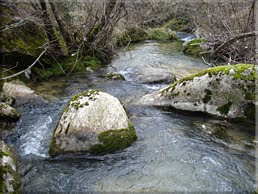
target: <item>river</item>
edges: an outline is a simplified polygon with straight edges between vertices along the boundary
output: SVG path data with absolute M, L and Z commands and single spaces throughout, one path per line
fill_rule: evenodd
M 255 181 L 255 150 L 253 145 L 254 135 L 254 126 L 244 123 L 228 123 L 227 138 L 219 137 L 202 130 L 194 124 L 198 122 L 204 126 L 217 119 L 203 115 L 179 112 L 143 106 L 137 103 L 138 99 L 165 86 L 161 84 L 152 84 L 152 85 L 137 83 L 135 77 L 140 70 L 147 67 L 164 68 L 173 71 L 178 78 L 192 74 L 208 67 L 201 60 L 184 55 L 181 51 L 183 43 L 179 42 L 164 43 L 160 42 L 147 42 L 130 46 L 128 50 L 119 52 L 114 58 L 110 65 L 96 72 L 87 72 L 73 75 L 68 78 L 62 77 L 43 82 L 33 88 L 40 92 L 55 95 L 50 102 L 39 105 L 29 105 L 17 107 L 22 114 L 21 118 L 18 122 L 13 134 L 4 140 L 15 147 L 20 157 L 19 170 L 22 176 L 23 192 L 72 192 L 103 191 L 132 191 L 171 192 L 175 191 L 214 192 L 249 192 L 254 191 Z M 49 157 L 48 152 L 49 143 L 54 129 L 65 105 L 71 96 L 88 88 L 93 88 L 110 93 L 116 97 L 123 103 L 136 130 L 139 139 L 132 146 L 118 153 L 101 156 L 95 156 L 88 154 L 71 154 L 54 158 Z M 109 80 L 103 76 L 107 73 L 114 70 L 124 75 L 127 80 Z

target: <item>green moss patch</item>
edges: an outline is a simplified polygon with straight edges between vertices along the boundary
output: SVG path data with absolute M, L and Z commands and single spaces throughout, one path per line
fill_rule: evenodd
M 103 144 L 98 144 L 91 147 L 90 150 L 91 153 L 96 154 L 114 153 L 116 151 L 122 150 L 130 146 L 133 142 L 137 140 L 137 136 L 134 128 L 131 122 L 128 129 L 112 130 L 104 131 L 99 134 L 98 137 L 99 141 Z
M 207 103 L 211 100 L 212 92 L 211 90 L 205 89 L 205 93 L 206 93 L 203 99 L 202 99 L 204 103 Z
M 192 55 L 198 57 L 196 56 L 200 56 L 200 54 L 203 50 L 204 51 L 201 47 L 201 46 L 199 45 L 203 43 L 207 41 L 204 39 L 198 38 L 190 41 L 184 46 L 183 51 L 186 54 Z
M 232 105 L 232 102 L 229 101 L 228 103 L 222 106 L 217 108 L 217 112 L 218 111 L 223 115 L 227 115 Z

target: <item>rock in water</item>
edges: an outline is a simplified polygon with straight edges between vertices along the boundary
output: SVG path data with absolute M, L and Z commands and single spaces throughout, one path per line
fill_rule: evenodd
M 20 115 L 16 110 L 7 104 L 2 102 L 0 102 L 0 118 L 7 120 L 9 120 L 14 121 L 19 119 Z
M 72 152 L 90 152 L 96 154 L 112 153 L 118 150 L 121 150 L 131 145 L 137 138 L 134 128 L 130 122 L 124 109 L 118 99 L 106 93 L 94 90 L 88 90 L 76 95 L 70 100 L 62 115 L 53 133 L 52 140 L 51 139 L 49 154 L 51 155 L 55 155 Z
M 44 99 L 40 96 L 35 93 L 36 92 L 32 90 L 24 84 L 21 82 L 14 81 L 10 82 L 4 83 L 3 88 L 3 94 L 5 98 L 9 98 L 12 97 L 16 99 L 16 104 L 22 104 L 30 102 L 31 103 L 40 103 L 44 101 Z
M 106 77 L 111 80 L 125 80 L 125 77 L 121 74 L 115 72 L 111 72 L 107 74 Z
M 190 111 L 196 111 L 208 113 L 210 114 L 227 118 L 240 118 L 254 121 L 255 117 L 255 90 L 256 66 L 248 64 L 240 64 L 232 66 L 220 66 L 208 69 L 188 77 L 181 79 L 162 90 L 145 96 L 141 99 L 141 103 L 150 105 L 159 106 L 172 107 L 178 109 Z
M 172 83 L 176 81 L 176 78 L 174 74 L 168 70 L 164 69 L 154 68 L 145 68 L 139 72 L 139 74 L 136 79 L 137 82 L 145 84 L 160 83 Z
M 20 185 L 21 187 L 20 175 L 18 174 L 17 163 L 18 159 L 16 154 L 14 150 L 3 142 L 4 141 L 0 141 L 1 154 L 0 157 L 0 193 L 19 193 Z

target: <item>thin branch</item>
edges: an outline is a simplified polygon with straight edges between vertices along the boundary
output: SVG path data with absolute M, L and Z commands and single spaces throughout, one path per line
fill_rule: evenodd
M 49 48 L 46 47 L 40 54 L 36 60 L 26 69 L 12 75 L 2 78 L 0 78 L 0 80 L 4 80 L 12 78 L 17 76 L 31 69 L 39 60 L 47 50 Z

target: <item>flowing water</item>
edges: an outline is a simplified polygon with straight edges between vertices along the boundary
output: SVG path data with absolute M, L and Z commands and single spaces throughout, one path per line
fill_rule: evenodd
M 109 66 L 95 73 L 88 72 L 74 75 L 68 78 L 60 78 L 39 84 L 35 89 L 43 93 L 49 91 L 57 96 L 52 101 L 39 105 L 28 105 L 18 108 L 23 114 L 18 122 L 14 133 L 4 140 L 15 147 L 20 157 L 20 163 L 19 170 L 22 176 L 23 192 L 74 192 L 99 191 L 150 191 L 154 192 L 161 191 L 211 191 L 250 192 L 254 190 L 255 180 L 255 161 L 253 139 L 254 141 L 254 126 L 246 124 L 225 122 L 227 127 L 227 135 L 219 137 L 204 130 L 195 124 L 199 122 L 204 129 L 215 119 L 202 115 L 184 114 L 173 111 L 137 105 L 137 100 L 143 96 L 156 90 L 165 85 L 151 84 L 140 84 L 135 81 L 135 76 L 139 70 L 148 67 L 165 68 L 173 71 L 180 78 L 208 67 L 200 60 L 186 56 L 181 52 L 182 42 L 165 43 L 147 42 L 146 43 L 133 45 L 127 51 L 119 53 Z M 88 154 L 71 154 L 54 158 L 48 157 L 48 148 L 53 130 L 58 121 L 64 107 L 71 96 L 88 88 L 95 88 L 109 93 L 117 97 L 123 103 L 133 123 L 139 138 L 132 146 L 118 153 L 101 156 L 95 156 Z M 126 81 L 107 80 L 103 75 L 114 70 L 126 76 Z

